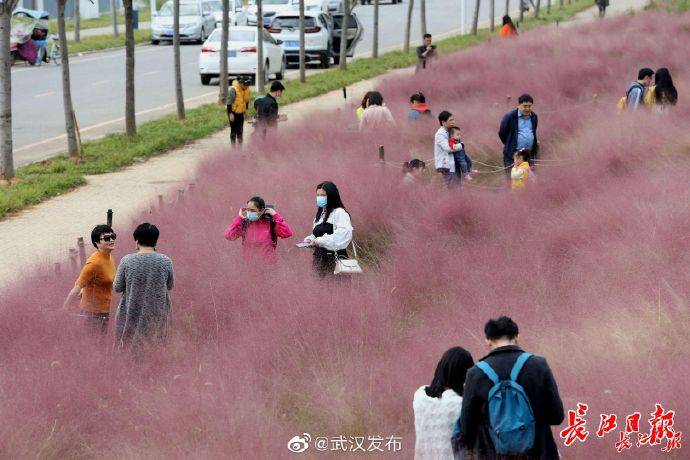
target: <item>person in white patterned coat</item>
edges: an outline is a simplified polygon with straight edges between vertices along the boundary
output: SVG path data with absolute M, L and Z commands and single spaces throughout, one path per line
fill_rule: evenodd
M 431 385 L 424 385 L 415 392 L 413 402 L 416 438 L 415 445 L 415 460 L 454 460 L 454 454 L 451 442 L 451 437 L 455 426 L 460 416 L 463 390 L 467 370 L 474 366 L 474 362 L 470 353 L 461 347 L 454 347 L 445 352 L 438 364 Z

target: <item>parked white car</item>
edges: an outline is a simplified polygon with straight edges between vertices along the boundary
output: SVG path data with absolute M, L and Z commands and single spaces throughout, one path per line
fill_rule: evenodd
M 269 25 L 274 16 L 279 12 L 287 12 L 299 7 L 299 0 L 263 0 L 262 3 L 263 17 L 264 25 Z M 257 6 L 255 0 L 249 0 L 249 6 L 247 7 L 248 15 L 248 25 L 256 25 L 257 17 Z
M 305 55 L 307 62 L 314 61 L 320 62 L 322 68 L 330 67 L 332 56 L 332 23 L 329 16 L 319 11 L 315 12 L 305 12 Z M 273 19 L 268 30 L 274 38 L 282 41 L 285 54 L 288 63 L 299 62 L 299 48 L 300 44 L 299 23 L 299 13 L 279 13 Z
M 247 12 L 242 3 L 242 0 L 229 0 L 229 22 L 230 26 L 247 25 Z M 222 27 L 223 12 L 221 0 L 210 0 L 206 2 L 209 5 L 215 18 L 215 27 L 218 28 Z
M 209 4 L 205 1 L 186 1 L 182 0 L 180 4 L 180 41 L 194 41 L 202 44 L 215 28 L 215 24 L 216 20 L 212 12 Z M 151 22 L 151 40 L 152 44 L 157 44 L 161 41 L 172 41 L 173 37 L 173 2 L 169 0 L 153 16 Z
M 343 0 L 327 0 L 328 2 L 328 8 L 330 12 L 342 12 L 343 10 Z
M 228 76 L 246 75 L 254 78 L 257 72 L 258 63 L 257 42 L 257 28 L 249 26 L 238 26 L 230 29 L 228 47 Z M 200 80 L 203 85 L 209 85 L 212 78 L 219 78 L 220 68 L 221 29 L 216 29 L 202 46 L 199 61 Z M 282 46 L 282 41 L 274 39 L 266 30 L 262 29 L 262 42 L 265 65 L 265 80 L 269 81 L 269 76 L 275 74 L 276 80 L 282 80 L 285 74 L 286 62 Z
M 328 0 L 305 0 L 305 12 L 310 12 L 314 13 L 318 11 L 328 14 L 329 12 L 329 4 Z M 299 3 L 296 5 L 294 5 L 294 10 L 298 12 L 299 10 Z

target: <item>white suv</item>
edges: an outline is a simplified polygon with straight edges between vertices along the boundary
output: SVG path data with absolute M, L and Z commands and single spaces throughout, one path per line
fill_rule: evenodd
M 305 12 L 305 57 L 307 62 L 318 61 L 323 68 L 330 67 L 332 55 L 332 34 L 333 26 L 330 16 L 319 12 Z M 283 42 L 283 48 L 287 61 L 294 63 L 299 61 L 300 36 L 299 31 L 299 13 L 282 13 L 276 15 L 271 22 L 268 30 L 274 38 Z

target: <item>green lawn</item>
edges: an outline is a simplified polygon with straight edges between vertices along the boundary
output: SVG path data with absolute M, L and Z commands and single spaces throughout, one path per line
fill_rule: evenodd
M 84 183 L 86 174 L 100 174 L 114 171 L 131 164 L 162 153 L 217 132 L 226 126 L 225 108 L 214 104 L 207 104 L 186 111 L 187 119 L 181 122 L 172 115 L 138 125 L 138 136 L 130 138 L 121 133 L 113 134 L 84 144 L 85 155 L 81 162 L 75 163 L 64 154 L 50 160 L 18 168 L 17 173 L 18 183 L 11 186 L 0 186 L 0 218 L 70 190 Z M 414 52 L 393 51 L 381 55 L 378 59 L 364 58 L 349 62 L 347 71 L 333 69 L 308 77 L 306 84 L 300 84 L 298 80 L 285 81 L 286 91 L 281 103 L 288 104 L 326 93 L 382 74 L 389 70 L 412 66 L 417 62 Z M 562 11 L 554 7 L 551 16 L 544 14 L 539 20 L 528 19 L 521 26 L 521 31 L 558 20 L 563 20 L 592 5 L 589 0 L 575 0 L 572 5 L 565 6 Z M 457 36 L 436 42 L 440 51 L 446 53 L 463 49 L 481 42 L 492 36 L 487 30 L 480 30 L 477 36 Z

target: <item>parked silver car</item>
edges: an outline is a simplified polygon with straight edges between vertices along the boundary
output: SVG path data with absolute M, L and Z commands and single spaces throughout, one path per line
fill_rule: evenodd
M 193 41 L 202 44 L 215 28 L 216 20 L 211 7 L 208 2 L 202 1 L 186 1 L 182 0 L 180 4 L 180 41 Z M 153 15 L 151 23 L 151 40 L 152 44 L 157 44 L 161 41 L 172 41 L 173 35 L 173 2 L 169 0 Z

